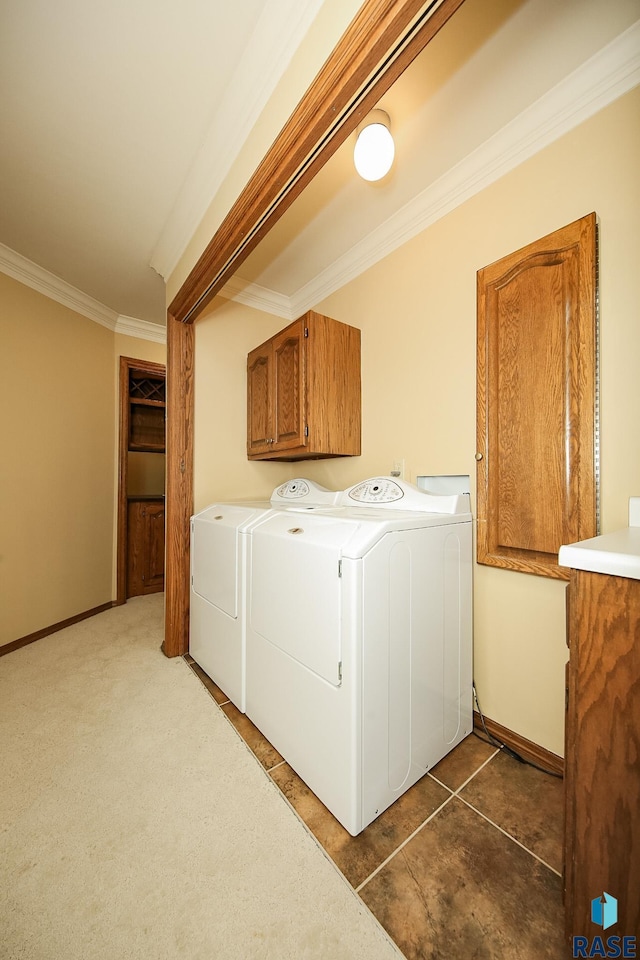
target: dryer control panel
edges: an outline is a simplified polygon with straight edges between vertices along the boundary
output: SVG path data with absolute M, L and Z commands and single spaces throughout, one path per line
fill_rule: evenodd
M 369 479 L 353 487 L 348 491 L 348 495 L 351 500 L 360 503 L 389 503 L 401 500 L 404 496 L 404 492 L 401 486 L 394 480 L 382 477 Z

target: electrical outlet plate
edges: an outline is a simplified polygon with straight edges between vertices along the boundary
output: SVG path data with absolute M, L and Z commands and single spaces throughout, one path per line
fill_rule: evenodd
M 405 467 L 405 463 L 404 459 L 398 459 L 394 460 L 390 474 L 392 476 L 400 479 L 404 479 Z

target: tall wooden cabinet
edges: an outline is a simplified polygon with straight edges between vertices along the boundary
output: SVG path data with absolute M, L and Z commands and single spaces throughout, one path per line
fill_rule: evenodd
M 164 476 L 166 386 L 166 369 L 164 365 L 134 358 L 120 357 L 119 399 L 120 415 L 117 563 L 117 603 L 124 603 L 128 598 L 142 594 L 163 591 L 164 585 Z
M 310 311 L 249 353 L 247 361 L 247 415 L 248 423 L 247 454 L 249 459 L 290 460 L 359 455 L 361 446 L 360 330 L 317 313 Z

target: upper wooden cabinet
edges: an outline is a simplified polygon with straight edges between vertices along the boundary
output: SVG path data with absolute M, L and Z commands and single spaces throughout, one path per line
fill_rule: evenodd
M 359 455 L 361 448 L 360 330 L 310 311 L 248 354 L 247 365 L 248 423 L 247 453 L 249 459 L 294 460 Z
M 128 424 L 128 449 L 133 451 L 154 452 L 165 452 L 165 409 L 166 405 L 165 388 L 165 373 L 155 373 L 150 363 L 138 369 L 129 367 L 127 384 L 129 409 Z
M 592 537 L 597 534 L 596 279 L 596 217 L 593 213 L 478 271 L 477 485 L 478 489 L 478 563 L 567 580 L 568 571 L 557 564 L 559 546 Z

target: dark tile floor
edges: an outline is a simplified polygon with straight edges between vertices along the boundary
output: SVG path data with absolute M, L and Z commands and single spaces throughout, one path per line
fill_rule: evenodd
M 561 869 L 563 801 L 561 780 L 520 763 L 472 734 L 357 837 L 348 834 L 245 715 L 238 711 L 209 677 L 187 656 L 187 661 L 290 804 L 408 960 L 560 960 L 564 959 Z

